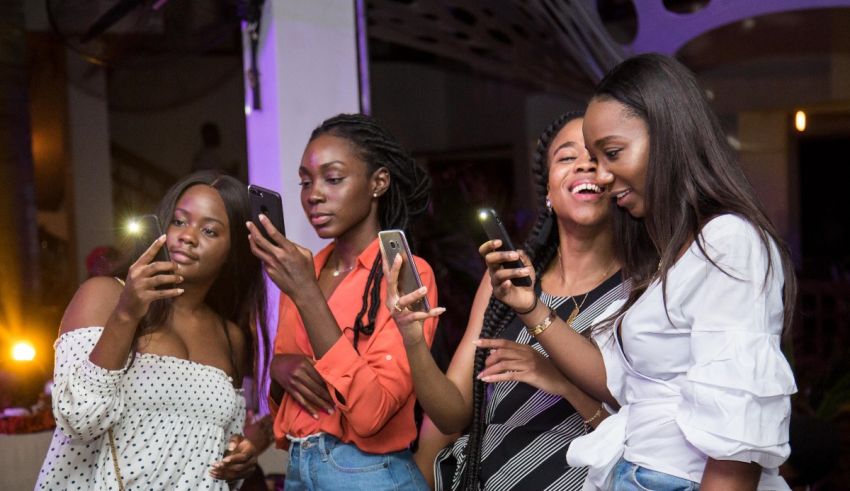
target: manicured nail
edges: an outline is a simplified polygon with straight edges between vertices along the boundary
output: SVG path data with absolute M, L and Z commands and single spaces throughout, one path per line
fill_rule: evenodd
M 314 413 L 312 413 L 312 417 L 317 420 L 319 419 L 319 418 L 318 414 Z
M 268 220 L 265 215 L 261 213 L 261 214 L 257 215 L 259 216 L 259 220 L 264 223 L 268 221 Z
M 434 309 L 434 314 L 439 315 L 445 312 L 447 309 L 443 307 L 438 307 Z
M 424 286 L 418 289 L 418 293 L 423 294 L 427 293 L 427 287 Z
M 181 288 L 177 288 L 178 294 L 183 294 L 185 290 Z
M 480 339 L 476 339 L 471 342 L 475 345 L 478 346 L 482 345 L 481 344 L 481 340 Z

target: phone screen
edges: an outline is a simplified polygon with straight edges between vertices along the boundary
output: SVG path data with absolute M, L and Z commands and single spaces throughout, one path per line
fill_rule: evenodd
M 489 240 L 502 240 L 502 245 L 496 250 L 504 252 L 516 250 L 499 216 L 493 208 L 482 208 L 478 213 L 479 220 Z M 527 287 L 532 285 L 530 277 L 524 276 L 525 277 L 512 278 L 511 281 L 514 285 Z M 503 268 L 519 268 L 523 267 L 523 263 L 519 260 L 510 261 L 503 264 Z
M 402 255 L 403 261 L 398 280 L 398 289 L 400 295 L 405 295 L 414 291 L 423 286 L 404 232 L 401 230 L 388 230 L 379 232 L 379 240 L 383 259 L 389 267 L 392 265 L 397 255 Z M 423 297 L 420 301 L 410 306 L 410 310 L 425 311 L 429 311 L 431 307 L 427 297 Z
M 285 230 L 281 196 L 276 192 L 263 187 L 252 184 L 248 186 L 249 197 L 252 209 L 252 220 L 255 225 L 261 232 L 266 239 L 274 243 L 259 220 L 259 216 L 261 213 L 266 216 L 280 233 L 285 236 Z

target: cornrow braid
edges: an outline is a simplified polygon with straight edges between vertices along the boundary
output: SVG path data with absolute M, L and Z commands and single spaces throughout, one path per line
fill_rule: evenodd
M 553 211 L 546 206 L 549 171 L 548 153 L 552 140 L 568 122 L 583 116 L 583 112 L 571 112 L 562 115 L 552 122 L 543 132 L 538 140 L 533 157 L 533 174 L 539 212 L 524 249 L 531 259 L 537 278 L 541 277 L 547 266 L 556 256 L 559 242 L 558 233 Z M 463 489 L 470 491 L 480 490 L 481 448 L 486 422 L 485 383 L 477 379 L 477 375 L 482 372 L 488 351 L 479 349 L 475 353 L 473 373 L 473 416 L 467 444 L 464 450 L 465 454 L 466 470 L 463 482 Z M 492 295 L 484 315 L 481 333 L 481 338 L 497 338 L 515 317 L 515 312 Z
M 351 144 L 371 173 L 385 167 L 390 176 L 388 189 L 379 197 L 378 214 L 381 229 L 405 229 L 428 209 L 431 181 L 427 173 L 400 144 L 396 138 L 372 118 L 362 114 L 340 114 L 326 120 L 311 133 L 310 141 L 326 134 L 345 139 Z M 356 348 L 360 332 L 368 336 L 373 333 L 376 316 L 381 303 L 380 290 L 383 276 L 380 255 L 372 266 L 363 295 L 361 308 L 354 320 L 354 344 Z

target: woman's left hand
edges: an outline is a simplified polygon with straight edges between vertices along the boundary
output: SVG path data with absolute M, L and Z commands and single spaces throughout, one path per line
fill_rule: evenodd
M 261 214 L 260 220 L 268 235 L 274 242 L 267 240 L 253 222 L 245 222 L 249 232 L 249 240 L 252 253 L 264 263 L 265 269 L 269 276 L 282 292 L 291 297 L 305 286 L 316 282 L 312 254 L 308 249 L 304 248 L 285 238 L 272 224 L 265 216 Z
M 550 360 L 530 346 L 503 339 L 480 339 L 475 342 L 479 349 L 487 349 L 491 350 L 485 361 L 485 368 L 477 377 L 484 382 L 491 383 L 514 380 L 526 383 L 546 392 L 555 395 L 564 396 L 569 382 Z
M 439 316 L 447 310 L 442 307 L 435 307 L 426 312 L 412 310 L 408 308 L 427 296 L 427 288 L 423 286 L 417 290 L 402 296 L 398 290 L 398 276 L 404 261 L 399 253 L 395 258 L 391 267 L 382 261 L 384 276 L 387 282 L 387 292 L 385 303 L 393 318 L 402 336 L 405 345 L 410 346 L 425 340 L 423 324 L 426 319 Z
M 257 452 L 252 442 L 241 435 L 233 435 L 228 443 L 227 450 L 223 459 L 212 464 L 212 468 L 209 473 L 215 478 L 228 481 L 245 478 L 253 472 L 257 464 Z

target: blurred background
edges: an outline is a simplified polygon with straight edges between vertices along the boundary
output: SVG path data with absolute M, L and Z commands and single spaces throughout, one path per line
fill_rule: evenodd
M 27 450 L 2 457 L 1 489 L 31 489 L 53 427 L 48 404 L 54 341 L 62 312 L 80 282 L 93 275 L 107 274 L 120 260 L 127 241 L 123 226 L 129 218 L 149 211 L 171 184 L 190 171 L 208 167 L 283 191 L 289 238 L 318 248 L 298 205 L 295 170 L 310 129 L 336 112 L 369 112 L 386 125 L 429 171 L 434 181 L 432 210 L 413 230 L 416 249 L 436 270 L 442 305 L 448 306 L 433 352 L 446 365 L 466 323 L 466 314 L 484 268 L 476 253 L 480 237 L 473 210 L 484 204 L 497 208 L 520 243 L 536 212 L 531 191 L 530 158 L 537 136 L 558 113 L 582 108 L 604 71 L 629 55 L 651 51 L 674 55 L 697 74 L 759 196 L 793 252 L 801 282 L 798 316 L 784 347 L 797 375 L 799 392 L 794 399 L 797 444 L 790 463 L 798 489 L 847 489 L 850 436 L 850 231 L 846 190 L 850 179 L 850 63 L 850 0 L 774 0 L 766 3 L 725 0 L 314 0 L 6 0 L 0 4 L 0 417 L 0 449 L 22 441 Z M 832 444 L 813 444 L 814 435 L 824 435 Z

